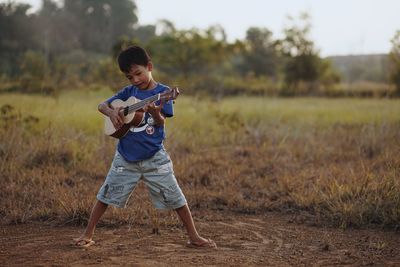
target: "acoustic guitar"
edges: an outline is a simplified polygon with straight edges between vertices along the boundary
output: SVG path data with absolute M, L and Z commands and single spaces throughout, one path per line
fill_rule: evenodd
M 110 106 L 115 109 L 115 108 L 124 107 L 121 111 L 123 115 L 124 119 L 124 124 L 118 129 L 115 128 L 111 120 L 108 116 L 105 116 L 105 120 L 104 131 L 105 134 L 119 139 L 126 135 L 127 132 L 132 128 L 139 126 L 143 122 L 145 113 L 143 107 L 148 104 L 160 100 L 164 102 L 171 100 L 175 100 L 179 94 L 179 89 L 175 87 L 166 91 L 162 93 L 157 94 L 142 100 L 137 99 L 133 96 L 129 98 L 125 101 L 118 99 L 116 99 L 110 103 Z

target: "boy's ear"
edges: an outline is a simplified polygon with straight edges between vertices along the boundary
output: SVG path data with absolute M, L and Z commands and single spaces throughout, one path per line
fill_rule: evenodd
M 152 71 L 153 67 L 153 66 L 152 62 L 149 62 L 147 66 L 148 71 Z

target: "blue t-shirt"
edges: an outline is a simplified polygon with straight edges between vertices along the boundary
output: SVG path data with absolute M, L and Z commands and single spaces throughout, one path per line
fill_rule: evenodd
M 154 120 L 149 113 L 145 112 L 145 118 L 141 125 L 130 129 L 126 135 L 119 140 L 117 148 L 119 153 L 128 161 L 138 161 L 150 158 L 162 148 L 165 137 L 165 131 L 164 126 L 156 126 Z M 162 84 L 158 83 L 154 89 L 150 90 L 142 90 L 135 86 L 131 85 L 124 88 L 106 101 L 110 104 L 113 100 L 118 99 L 125 101 L 132 96 L 140 100 L 144 99 L 165 91 L 170 88 Z M 173 105 L 171 100 L 165 102 L 161 111 L 165 117 L 173 117 Z M 156 102 L 156 106 L 160 103 Z

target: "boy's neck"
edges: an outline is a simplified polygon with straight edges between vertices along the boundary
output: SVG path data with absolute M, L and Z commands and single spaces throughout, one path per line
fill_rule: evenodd
M 153 79 L 151 79 L 148 85 L 145 89 L 142 89 L 138 88 L 141 90 L 152 90 L 156 88 L 158 83 Z

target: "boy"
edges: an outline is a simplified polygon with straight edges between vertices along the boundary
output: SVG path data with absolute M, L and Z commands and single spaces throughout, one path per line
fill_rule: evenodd
M 111 167 L 104 183 L 97 194 L 97 201 L 94 206 L 87 226 L 83 234 L 74 240 L 77 247 L 87 247 L 95 243 L 92 239 L 96 224 L 104 213 L 109 204 L 119 207 L 125 207 L 131 193 L 142 177 L 148 189 L 154 206 L 159 209 L 174 209 L 183 223 L 189 237 L 188 246 L 195 247 L 205 247 L 216 248 L 215 242 L 210 239 L 205 239 L 198 234 L 185 198 L 174 176 L 172 162 L 163 145 L 165 118 L 173 116 L 172 100 L 158 105 L 153 103 L 145 106 L 145 116 L 142 124 L 135 128 L 130 129 L 126 135 L 119 140 L 116 153 Z M 120 53 L 118 57 L 119 68 L 126 76 L 132 85 L 125 87 L 121 91 L 98 106 L 99 111 L 109 117 L 115 128 L 119 129 L 123 124 L 123 116 L 120 108 L 113 109 L 109 104 L 116 99 L 127 100 L 131 95 L 141 100 L 169 89 L 164 85 L 156 82 L 152 76 L 153 64 L 148 54 L 143 48 L 136 46 L 131 46 Z

